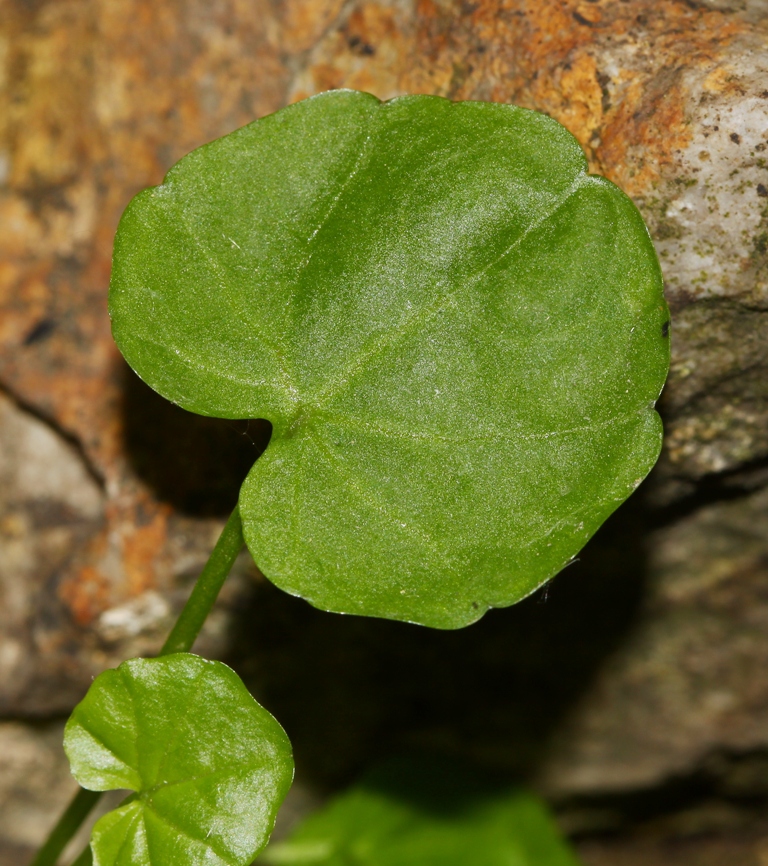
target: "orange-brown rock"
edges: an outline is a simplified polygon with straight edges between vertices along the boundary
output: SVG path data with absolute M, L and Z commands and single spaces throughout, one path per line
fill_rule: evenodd
M 112 240 L 121 211 L 136 191 L 157 181 L 184 152 L 292 101 L 334 86 L 361 88 L 385 99 L 406 92 L 434 93 L 451 98 L 511 101 L 549 113 L 567 125 L 583 145 L 592 166 L 630 192 L 646 219 L 662 261 L 673 314 L 673 368 L 662 403 L 669 436 L 656 484 L 659 502 L 717 489 L 718 478 L 755 478 L 768 455 L 768 4 L 763 0 L 170 0 L 0 0 L 0 388 L 11 396 L 0 403 L 1 447 L 19 452 L 20 430 L 49 428 L 42 468 L 63 457 L 64 476 L 85 478 L 77 495 L 54 473 L 35 490 L 0 458 L 0 476 L 8 481 L 0 502 L 0 578 L 8 612 L 19 612 L 0 643 L 0 705 L 5 713 L 41 715 L 67 710 L 97 669 L 131 652 L 152 652 L 202 559 L 243 475 L 264 439 L 264 428 L 222 426 L 163 406 L 127 372 L 111 340 L 106 304 Z M 593 770 L 608 785 L 625 747 L 638 759 L 624 781 L 634 786 L 641 774 L 642 724 L 600 733 L 615 744 L 590 765 L 587 756 L 598 725 L 585 709 L 567 770 L 574 780 Z M 718 743 L 758 743 L 744 720 L 721 736 L 722 718 L 714 709 L 709 727 L 695 730 L 696 748 L 660 752 L 644 779 L 681 771 Z M 596 705 L 632 717 L 633 703 L 664 691 L 664 682 L 648 682 L 632 696 L 621 689 L 617 672 L 597 687 Z M 675 606 L 644 608 L 637 646 L 660 628 L 657 649 L 675 634 Z M 717 632 L 736 649 L 722 661 L 723 679 L 736 689 L 742 646 L 718 612 Z M 638 680 L 651 675 L 638 663 L 642 648 L 610 668 Z M 705 657 L 693 638 L 691 651 L 663 652 L 662 669 Z M 679 538 L 663 536 L 666 552 L 685 546 L 689 530 L 682 525 Z M 671 578 L 664 557 L 649 562 L 664 587 Z M 765 575 L 759 556 L 745 585 L 759 586 Z M 222 652 L 227 640 L 214 628 L 209 648 Z M 764 647 L 756 637 L 747 656 L 763 660 Z M 682 707 L 670 699 L 663 707 L 669 720 Z M 17 586 L 17 568 L 24 568 L 26 594 Z

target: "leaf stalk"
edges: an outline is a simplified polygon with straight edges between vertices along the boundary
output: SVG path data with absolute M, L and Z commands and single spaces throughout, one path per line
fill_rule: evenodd
M 226 523 L 219 538 L 188 599 L 159 653 L 160 656 L 190 651 L 216 601 L 223 584 L 244 544 L 240 513 L 237 505 Z M 78 830 L 104 792 L 86 790 L 80 787 L 30 866 L 56 866 L 61 853 Z M 90 866 L 93 858 L 89 844 L 71 866 Z

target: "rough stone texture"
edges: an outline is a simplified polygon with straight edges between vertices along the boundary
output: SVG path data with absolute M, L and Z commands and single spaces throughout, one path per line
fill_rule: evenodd
M 11 392 L 81 444 L 93 473 L 102 478 L 106 494 L 106 525 L 62 593 L 74 619 L 85 627 L 105 610 L 154 589 L 168 568 L 171 510 L 137 479 L 124 446 L 131 434 L 130 401 L 126 404 L 126 373 L 110 337 L 106 306 L 112 237 L 120 213 L 133 192 L 161 179 L 164 170 L 187 150 L 280 105 L 286 72 L 270 36 L 274 15 L 252 15 L 251 3 L 188 4 L 81 2 L 23 3 L 3 2 L 0 92 L 0 223 L 0 380 Z
M 0 684 L 0 712 L 14 713 L 31 703 L 43 702 L 46 708 L 65 709 L 71 704 L 67 667 L 73 664 L 66 647 L 67 637 L 60 628 L 46 629 L 44 624 L 61 620 L 52 586 L 57 573 L 73 559 L 91 536 L 98 532 L 104 519 L 104 496 L 74 447 L 0 393 Z
M 768 16 L 768 3 L 764 0 L 692 0 L 689 5 L 709 9 L 738 14 L 748 21 L 759 21 Z
M 648 536 L 648 583 L 638 621 L 575 710 L 571 722 L 558 731 L 555 748 L 544 770 L 544 783 L 551 792 L 572 794 L 647 788 L 688 772 L 719 749 L 741 753 L 768 747 L 768 680 L 762 673 L 768 669 L 768 488 L 748 497 L 702 508 L 687 518 Z
M 35 852 L 58 817 L 63 806 L 77 789 L 61 746 L 64 724 L 61 720 L 32 726 L 14 722 L 0 722 L 0 866 L 18 866 L 31 860 Z M 66 848 L 62 860 L 67 865 L 79 854 L 89 838 L 90 828 L 98 817 L 122 799 L 122 794 L 115 792 L 104 797 L 82 829 Z
M 252 636 L 237 652 L 256 689 L 270 697 L 320 779 L 343 780 L 394 731 L 413 742 L 439 743 L 511 767 L 526 764 L 554 728 L 553 751 L 539 775 L 560 798 L 632 791 L 694 772 L 715 753 L 768 748 L 766 604 L 768 399 L 768 5 L 765 0 L 267 0 L 0 0 L 0 387 L 7 396 L 0 399 L 0 714 L 35 718 L 68 711 L 95 672 L 129 655 L 154 652 L 201 564 L 251 462 L 268 439 L 267 426 L 199 420 L 156 399 L 124 367 L 111 341 L 105 307 L 112 237 L 125 203 L 188 150 L 295 99 L 331 87 L 358 87 L 385 99 L 406 91 L 515 102 L 552 113 L 578 136 L 592 165 L 631 193 L 648 222 L 661 257 L 673 314 L 671 376 L 661 404 L 668 430 L 665 452 L 638 512 L 628 512 L 552 588 L 552 600 L 495 614 L 463 636 L 411 637 L 411 630 L 318 617 L 252 580 L 245 560 L 200 648 L 211 655 L 229 652 L 228 623 L 236 623 L 239 645 L 257 625 L 270 641 Z M 768 863 L 763 829 L 752 835 L 583 843 L 586 863 Z M 315 715 L 288 694 L 299 683 Z M 310 757 L 309 736 L 325 744 L 322 759 Z M 271 621 L 250 610 L 253 598 L 266 605 Z M 517 696 L 488 697 L 501 681 Z M 456 684 L 481 707 L 470 714 Z M 569 725 L 557 732 L 557 716 L 568 708 Z
M 65 722 L 57 720 L 33 725 L 10 721 L 0 723 L 0 856 L 0 866 L 17 866 L 30 862 L 52 827 L 58 819 L 64 806 L 78 789 L 70 773 L 69 765 L 61 747 Z M 112 791 L 104 794 L 82 826 L 65 848 L 60 859 L 61 866 L 69 866 L 87 845 L 93 824 L 105 813 L 115 808 L 125 797 L 125 791 Z
M 768 836 L 762 835 L 755 838 L 738 834 L 722 836 L 715 834 L 705 834 L 700 837 L 669 840 L 637 840 L 628 845 L 626 841 L 609 843 L 605 842 L 585 844 L 577 847 L 584 866 L 737 866 L 766 866 L 768 862 Z
M 89 471 L 78 449 L 42 421 L 0 392 L 0 716 L 45 716 L 68 712 L 83 695 L 94 675 L 128 657 L 156 653 L 221 529 L 220 520 L 192 520 L 168 513 L 165 519 L 169 528 L 161 578 L 152 588 L 142 588 L 118 604 L 105 604 L 94 619 L 77 615 L 93 606 L 93 581 L 82 581 L 95 552 L 102 553 L 108 508 L 102 487 Z M 232 613 L 247 595 L 255 573 L 249 557 L 242 556 L 200 638 L 198 648 L 205 654 L 221 655 L 226 650 L 228 625 Z M 118 587 L 125 565 L 114 553 L 100 556 L 103 569 Z
M 4 866 L 26 861 L 39 843 L 42 827 L 49 828 L 54 815 L 73 794 L 77 787 L 69 772 L 67 762 L 62 750 L 63 722 L 49 723 L 36 728 L 16 722 L 2 722 L 0 726 L 0 856 L 0 864 Z

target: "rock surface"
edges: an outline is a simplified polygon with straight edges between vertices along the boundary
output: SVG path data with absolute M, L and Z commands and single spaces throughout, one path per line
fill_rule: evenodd
M 711 834 L 699 838 L 670 841 L 635 842 L 629 850 L 626 843 L 602 843 L 579 846 L 579 853 L 585 866 L 660 866 L 732 866 L 764 866 L 768 860 L 768 837 L 758 834 L 756 838 L 746 837 L 742 834 L 732 837 Z
M 37 704 L 47 711 L 64 711 L 72 705 L 71 674 L 77 663 L 71 647 L 76 641 L 70 629 L 61 629 L 63 617 L 55 589 L 56 579 L 100 529 L 104 519 L 104 496 L 75 447 L 0 393 L 0 713 L 15 714 Z
M 61 746 L 64 725 L 63 721 L 52 721 L 33 726 L 11 721 L 0 723 L 0 852 L 0 866 L 18 866 L 31 860 L 48 831 L 58 818 L 63 806 L 77 789 Z M 91 826 L 99 816 L 116 805 L 122 798 L 121 792 L 113 792 L 104 797 L 81 830 L 67 847 L 62 859 L 68 865 L 80 852 L 89 838 Z
M 109 507 L 102 485 L 90 470 L 78 448 L 40 419 L 0 392 L 0 715 L 41 717 L 70 712 L 96 674 L 128 657 L 156 654 L 221 529 L 221 520 L 192 520 L 167 513 L 163 524 L 170 527 L 162 572 L 157 583 L 124 589 L 126 565 L 136 564 L 137 550 L 109 544 L 105 538 Z M 238 565 L 199 641 L 198 648 L 205 654 L 219 655 L 225 650 L 227 626 L 231 610 L 239 605 L 253 579 L 253 565 L 245 555 Z M 141 555 L 143 545 L 152 556 L 154 538 L 140 540 L 147 527 L 126 528 Z M 94 560 L 103 571 L 95 573 Z
M 648 536 L 648 581 L 637 621 L 574 711 L 571 721 L 557 732 L 557 742 L 544 772 L 549 791 L 570 794 L 647 788 L 688 772 L 719 750 L 737 754 L 768 748 L 768 680 L 761 672 L 768 670 L 768 488 L 738 500 L 710 505 Z
M 0 726 L 0 777 L 2 784 L 0 791 L 0 864 L 4 866 L 28 861 L 63 804 L 73 795 L 76 785 L 71 777 L 61 746 L 63 722 L 53 722 L 36 728 L 16 722 L 2 722 Z
M 320 778 L 338 784 L 392 738 L 436 743 L 512 767 L 537 757 L 540 782 L 561 800 L 627 793 L 695 774 L 714 755 L 768 750 L 768 599 L 768 211 L 768 4 L 763 0 L 324 0 L 172 0 L 3 0 L 0 26 L 0 714 L 21 720 L 67 713 L 97 671 L 127 656 L 155 651 L 235 498 L 238 484 L 268 439 L 268 427 L 197 419 L 154 398 L 125 368 L 111 341 L 106 305 L 112 238 L 121 211 L 135 191 L 156 182 L 184 152 L 289 102 L 329 87 L 357 87 L 385 99 L 407 91 L 514 102 L 551 113 L 577 135 L 593 165 L 633 195 L 658 245 L 673 314 L 673 369 L 661 403 L 668 433 L 664 454 L 639 506 L 611 525 L 574 570 L 584 590 L 570 597 L 571 569 L 552 586 L 552 600 L 493 615 L 466 638 L 412 638 L 404 631 L 323 620 L 271 595 L 243 562 L 200 648 L 207 654 L 235 653 L 259 691 L 284 707 L 301 752 Z M 651 838 L 583 844 L 587 863 L 768 863 L 762 828 L 740 843 L 712 819 L 712 844 Z M 481 722 L 467 714 L 448 673 L 430 673 L 448 653 L 457 683 L 483 707 Z M 318 718 L 304 719 L 287 694 L 303 677 Z M 313 734 L 329 746 L 324 765 L 304 744 Z M 41 730 L 14 721 L 8 737 L 38 736 Z M 456 722 L 415 721 L 437 708 Z M 260 620 L 253 601 L 265 604 L 272 621 Z M 519 697 L 490 693 L 511 682 Z M 269 646 L 253 633 L 255 622 L 271 640 Z M 48 806 L 64 788 L 52 782 Z

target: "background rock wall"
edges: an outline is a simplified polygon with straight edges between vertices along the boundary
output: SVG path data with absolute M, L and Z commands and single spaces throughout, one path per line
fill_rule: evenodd
M 528 775 L 554 800 L 589 864 L 768 864 L 768 189 L 768 5 L 762 0 L 271 0 L 0 0 L 0 716 L 0 797 L 39 805 L 1 824 L 0 864 L 24 862 L 71 787 L 53 733 L 97 672 L 125 657 L 155 651 L 235 500 L 239 482 L 268 439 L 268 425 L 212 421 L 188 415 L 152 395 L 125 367 L 111 341 L 106 306 L 112 239 L 121 210 L 136 191 L 156 182 L 183 153 L 287 103 L 330 87 L 355 87 L 385 99 L 407 91 L 516 103 L 551 113 L 579 138 L 593 167 L 627 189 L 643 212 L 659 250 L 673 314 L 673 369 L 661 403 L 667 429 L 665 452 L 652 477 L 571 567 L 538 596 L 460 633 L 444 634 L 320 614 L 270 588 L 243 559 L 200 643 L 200 651 L 232 660 L 296 742 L 301 797 L 342 784 L 374 757 L 399 744 L 427 744 Z

